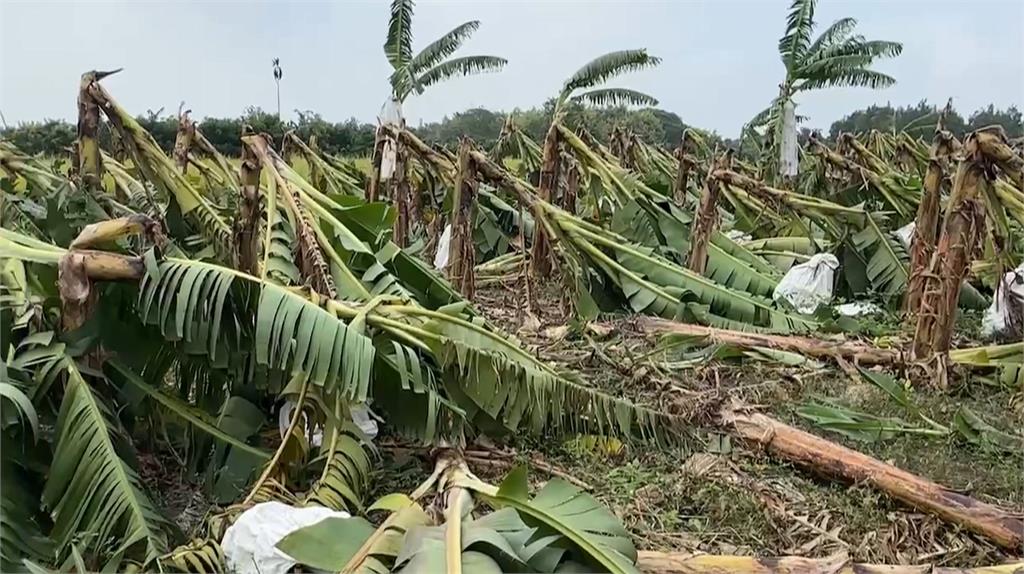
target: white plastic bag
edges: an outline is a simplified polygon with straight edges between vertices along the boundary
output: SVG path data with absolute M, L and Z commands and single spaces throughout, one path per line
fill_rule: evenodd
M 377 416 L 365 403 L 358 403 L 351 407 L 350 412 L 353 422 L 367 437 L 371 439 L 375 438 L 378 432 L 378 425 L 376 420 Z
M 839 315 L 853 317 L 873 314 L 881 312 L 883 310 L 873 303 L 860 301 L 861 302 L 852 302 L 836 306 L 835 309 Z
M 452 228 L 451 224 L 447 224 L 442 233 L 439 239 L 436 253 L 435 254 L 434 263 L 435 269 L 443 269 L 447 267 L 451 240 Z
M 256 504 L 241 514 L 225 533 L 221 543 L 227 563 L 228 571 L 240 574 L 286 574 L 297 561 L 276 548 L 276 544 L 287 535 L 297 530 L 317 523 L 329 517 L 348 518 L 349 514 L 318 506 L 298 508 L 274 501 Z
M 383 143 L 382 150 L 382 154 L 380 170 L 380 181 L 389 181 L 394 174 L 396 169 L 397 156 L 396 145 L 390 138 L 386 138 Z
M 404 119 L 400 102 L 392 96 L 382 107 L 378 119 L 381 124 L 399 127 L 404 126 Z
M 291 421 L 291 416 L 295 406 L 295 403 L 289 399 L 281 407 L 279 411 L 279 431 L 283 440 Z M 323 429 L 319 424 L 311 429 L 306 429 L 312 431 L 311 442 L 313 446 L 317 447 L 321 446 L 323 437 Z
M 1021 307 L 1024 303 L 1024 264 L 1020 264 L 1015 270 L 1005 273 L 997 288 L 991 305 L 986 311 L 982 321 L 982 335 L 986 337 L 1007 333 L 1011 330 L 1011 309 L 1017 307 L 1017 313 L 1021 314 Z
M 386 138 L 382 147 L 382 152 L 380 172 L 380 180 L 385 181 L 390 180 L 395 173 L 397 156 L 397 147 L 395 142 L 391 138 Z M 397 127 L 404 127 L 404 120 L 400 102 L 392 96 L 382 107 L 378 118 L 379 124 Z
M 896 234 L 905 248 L 910 249 L 916 228 L 916 222 L 910 222 L 910 223 L 896 230 Z
M 733 229 L 725 232 L 726 237 L 734 241 L 742 243 L 745 242 L 750 241 L 753 239 L 752 235 L 736 229 Z
M 783 105 L 782 138 L 780 149 L 780 163 L 779 165 L 780 175 L 792 177 L 797 175 L 798 171 L 798 143 L 795 110 L 795 105 L 791 99 L 787 99 Z
M 773 299 L 786 301 L 790 304 L 799 312 L 805 314 L 814 313 L 820 305 L 827 305 L 831 301 L 834 282 L 834 275 L 839 266 L 839 261 L 833 254 L 815 254 L 806 262 L 792 267 L 785 275 L 777 286 L 773 294 Z

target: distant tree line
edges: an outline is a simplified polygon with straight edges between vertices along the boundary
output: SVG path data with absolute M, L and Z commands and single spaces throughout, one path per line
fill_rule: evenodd
M 894 108 L 890 105 L 880 106 L 874 105 L 854 112 L 832 124 L 828 135 L 832 140 L 842 132 L 863 133 L 875 130 L 886 132 L 906 131 L 912 135 L 926 137 L 933 132 L 942 107 L 934 106 L 923 100 L 912 106 L 903 106 Z M 1021 111 L 1013 105 L 1004 110 L 991 105 L 977 110 L 965 119 L 954 108 L 943 120 L 944 128 L 961 138 L 967 133 L 986 126 L 997 124 L 1003 127 L 1009 137 L 1014 138 L 1024 136 L 1024 125 Z
M 205 118 L 199 122 L 199 128 L 210 141 L 226 155 L 240 154 L 239 136 L 243 125 L 250 125 L 258 132 L 270 134 L 278 143 L 286 131 L 294 129 L 304 140 L 315 134 L 321 148 L 329 153 L 348 156 L 369 155 L 374 139 L 375 125 L 351 119 L 333 124 L 314 111 L 297 111 L 298 120 L 283 122 L 274 114 L 252 106 L 239 118 Z M 624 127 L 649 142 L 674 149 L 687 126 L 677 114 L 656 108 L 630 109 L 622 106 L 602 108 L 573 105 L 567 113 L 566 125 L 582 125 L 604 142 L 616 126 Z M 832 140 L 842 132 L 864 133 L 874 129 L 882 131 L 908 131 L 914 135 L 927 137 L 934 128 L 938 112 L 936 107 L 922 100 L 917 105 L 896 107 L 874 105 L 854 112 L 832 124 L 826 136 Z M 507 116 L 505 112 L 473 108 L 412 129 L 426 141 L 454 147 L 462 136 L 467 136 L 486 149 L 493 146 Z M 75 125 L 63 120 L 46 120 L 41 122 L 29 122 L 0 130 L 0 137 L 10 140 L 27 153 L 62 154 L 75 141 Z M 971 113 L 966 119 L 954 110 L 945 118 L 945 127 L 960 137 L 972 130 L 994 124 L 1002 125 L 1011 138 L 1024 136 L 1021 111 L 1013 106 L 1002 110 L 990 105 Z M 170 151 L 173 147 L 178 119 L 173 115 L 151 110 L 136 119 L 155 139 L 163 149 Z M 548 127 L 553 102 L 547 102 L 545 106 L 512 110 L 519 128 L 540 143 Z M 718 134 L 704 132 L 711 145 L 735 146 L 737 141 L 721 138 Z M 109 146 L 109 132 L 101 135 L 101 145 Z M 812 130 L 803 127 L 800 140 L 806 139 Z
M 331 123 L 313 111 L 297 111 L 298 121 L 283 122 L 276 114 L 252 106 L 239 118 L 205 118 L 198 122 L 200 131 L 223 153 L 232 156 L 241 155 L 240 135 L 243 125 L 250 125 L 256 132 L 270 134 L 277 143 L 281 142 L 285 131 L 294 130 L 304 139 L 316 134 L 321 148 L 333 154 L 346 155 L 364 155 L 369 153 L 373 145 L 375 128 L 372 124 L 360 122 L 353 118 L 343 122 Z M 61 154 L 74 143 L 76 136 L 75 125 L 66 121 L 49 119 L 42 122 L 26 122 L 0 131 L 0 137 L 11 141 L 26 153 Z M 150 111 L 135 118 L 153 137 L 161 148 L 168 152 L 173 148 L 178 124 L 176 115 Z M 105 125 L 100 134 L 101 145 L 110 150 L 111 134 Z

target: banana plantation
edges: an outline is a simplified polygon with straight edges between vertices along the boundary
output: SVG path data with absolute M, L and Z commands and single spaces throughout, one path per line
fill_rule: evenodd
M 788 72 L 777 99 L 746 125 L 739 150 L 714 147 L 704 131 L 688 129 L 675 149 L 664 149 L 620 128 L 604 142 L 566 118 L 569 105 L 654 105 L 655 97 L 611 82 L 661 62 L 643 49 L 608 52 L 582 65 L 557 91 L 546 137 L 534 142 L 510 114 L 492 150 L 465 138 L 452 150 L 422 140 L 404 124 L 401 103 L 443 79 L 502 69 L 504 58 L 454 55 L 480 23 L 469 21 L 414 53 L 411 0 L 393 0 L 384 53 L 394 72 L 369 163 L 323 153 L 314 139 L 240 132 L 241 157 L 219 153 L 182 106 L 174 149 L 164 151 L 104 85 L 111 72 L 82 73 L 77 93 L 78 138 L 68 157 L 31 156 L 0 140 L 0 387 L 2 398 L 2 572 L 335 572 L 1015 572 L 1024 566 L 1024 268 L 1024 147 L 995 125 L 956 139 L 935 109 L 931 138 L 875 131 L 796 141 L 794 96 L 824 87 L 883 87 L 895 81 L 869 65 L 901 53 L 900 43 L 865 40 L 845 18 L 814 37 L 814 1 L 795 0 L 778 49 Z

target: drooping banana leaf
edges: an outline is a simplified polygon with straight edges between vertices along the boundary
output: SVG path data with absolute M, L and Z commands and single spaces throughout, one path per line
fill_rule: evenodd
M 43 495 L 44 505 L 53 512 L 54 529 L 51 534 L 60 555 L 65 557 L 75 543 L 81 551 L 94 552 L 105 557 L 122 555 L 126 558 L 146 562 L 155 559 L 167 549 L 167 535 L 170 525 L 147 496 L 137 473 L 122 455 L 131 445 L 103 398 L 87 383 L 74 361 L 65 355 L 59 346 L 51 345 L 34 349 L 44 350 L 58 361 L 54 370 L 64 374 L 67 380 L 56 429 L 56 448 Z
M 277 544 L 278 548 L 304 565 L 323 570 L 356 574 L 384 574 L 390 571 L 400 551 L 407 532 L 415 527 L 429 524 L 429 518 L 420 505 L 404 495 L 392 494 L 379 500 L 367 510 L 389 510 L 390 514 L 379 527 L 375 527 L 362 517 L 342 518 L 330 517 L 310 526 L 294 531 L 285 537 Z
M 198 574 L 222 574 L 227 571 L 226 560 L 223 550 L 217 540 L 211 539 L 197 539 L 186 545 L 183 545 L 160 557 L 159 562 L 164 569 L 175 572 Z
M 535 525 L 542 531 L 531 538 L 526 551 L 535 554 L 542 549 L 559 548 L 557 536 L 565 537 L 592 566 L 608 572 L 619 573 L 637 572 L 634 565 L 637 555 L 628 533 L 616 516 L 589 495 L 569 483 L 557 478 L 550 481 L 531 499 L 528 492 L 526 467 L 519 467 L 511 472 L 497 489 L 473 480 L 464 482 L 465 487 L 478 493 L 489 504 L 498 509 L 509 508 L 516 510 L 527 525 Z M 562 558 L 560 553 L 555 563 Z

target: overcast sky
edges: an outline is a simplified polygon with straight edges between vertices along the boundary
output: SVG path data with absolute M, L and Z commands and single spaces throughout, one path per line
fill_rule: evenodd
M 295 109 L 314 110 L 331 120 L 372 120 L 388 94 L 388 65 L 382 51 L 389 10 L 386 0 L 351 2 L 200 2 L 141 0 L 133 2 L 0 0 L 0 109 L 9 123 L 46 118 L 74 118 L 77 79 L 84 70 L 126 68 L 104 84 L 129 112 L 174 111 L 183 99 L 196 116 L 239 116 L 247 105 L 276 109 L 271 58 L 280 57 L 284 73 L 281 86 L 283 115 L 292 119 Z M 531 0 L 422 1 L 417 6 L 413 22 L 414 52 L 465 20 L 480 19 L 482 26 L 459 54 L 494 54 L 510 60 L 504 72 L 452 80 L 408 101 L 405 112 L 412 125 L 472 107 L 506 110 L 537 105 L 557 92 L 565 78 L 588 60 L 607 51 L 644 47 L 664 60 L 660 67 L 629 76 L 616 84 L 649 92 L 688 123 L 735 137 L 744 122 L 769 103 L 785 73 L 777 53 L 777 40 L 784 30 L 788 0 L 726 0 L 628 1 Z M 903 41 L 904 55 L 876 66 L 899 81 L 887 90 L 834 89 L 798 97 L 799 113 L 809 116 L 808 126 L 825 127 L 850 111 L 875 103 L 912 104 L 924 98 L 937 104 L 951 97 L 962 114 L 993 102 L 998 107 L 1024 104 L 1024 0 L 821 0 L 817 12 L 819 31 L 839 17 L 852 16 L 859 21 L 858 31 L 869 38 Z

